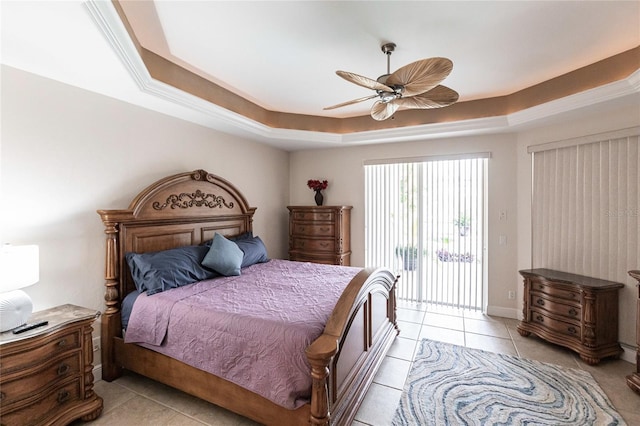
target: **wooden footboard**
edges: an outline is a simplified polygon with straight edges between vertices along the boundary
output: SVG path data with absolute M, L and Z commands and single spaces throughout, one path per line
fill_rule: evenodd
M 347 425 L 351 423 L 380 364 L 398 332 L 396 321 L 395 276 L 386 269 L 364 269 L 354 277 L 339 300 L 321 336 L 307 348 L 306 355 L 312 367 L 310 374 L 313 380 L 311 403 L 294 410 L 287 410 L 254 393 L 225 380 L 153 351 L 134 344 L 125 344 L 122 338 L 120 311 L 122 300 L 134 287 L 124 257 L 126 252 L 148 252 L 188 245 L 195 245 L 212 238 L 215 232 L 225 235 L 237 235 L 252 230 L 252 221 L 255 208 L 250 207 L 240 192 L 226 180 L 201 170 L 166 177 L 146 188 L 132 202 L 127 210 L 98 210 L 105 226 L 106 242 L 105 296 L 106 308 L 101 318 L 102 354 L 102 378 L 109 382 L 120 376 L 123 368 L 143 375 L 267 425 Z
M 311 423 L 321 425 L 347 425 L 351 423 L 386 353 L 397 334 L 395 286 L 397 279 L 388 269 L 363 269 L 350 283 L 339 300 L 326 326 L 323 334 L 307 348 L 306 353 L 312 368 L 313 385 L 311 405 Z

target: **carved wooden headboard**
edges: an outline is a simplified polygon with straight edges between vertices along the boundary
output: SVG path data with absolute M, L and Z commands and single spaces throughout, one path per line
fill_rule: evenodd
M 212 238 L 215 232 L 228 236 L 240 234 L 252 230 L 253 215 L 256 209 L 249 206 L 243 195 L 230 183 L 222 178 L 202 170 L 173 175 L 157 181 L 142 191 L 131 203 L 127 210 L 97 210 L 105 226 L 106 240 L 105 299 L 106 305 L 102 323 L 109 322 L 109 327 L 113 333 L 119 328 L 119 310 L 122 299 L 135 288 L 125 260 L 125 253 L 130 252 L 138 253 L 163 250 L 180 246 L 195 245 Z

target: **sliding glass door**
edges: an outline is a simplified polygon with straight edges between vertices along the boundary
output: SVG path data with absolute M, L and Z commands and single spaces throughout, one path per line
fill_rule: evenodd
M 366 195 L 366 220 L 365 262 L 367 266 L 386 265 L 401 275 L 398 286 L 398 298 L 414 302 L 435 304 L 458 308 L 481 310 L 484 305 L 484 242 L 487 153 L 472 156 L 438 157 L 379 162 L 369 162 L 365 165 Z

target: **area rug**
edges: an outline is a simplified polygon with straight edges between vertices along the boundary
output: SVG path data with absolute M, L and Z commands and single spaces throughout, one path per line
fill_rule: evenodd
M 406 425 L 570 425 L 622 425 L 626 424 L 593 378 L 588 372 L 502 354 L 498 354 L 424 339 L 419 344 L 419 350 L 408 377 L 393 422 L 393 426 Z

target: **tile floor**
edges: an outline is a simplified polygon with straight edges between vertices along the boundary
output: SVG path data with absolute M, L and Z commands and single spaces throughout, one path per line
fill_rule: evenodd
M 631 363 L 621 360 L 604 360 L 597 366 L 590 366 L 582 362 L 573 352 L 545 342 L 535 337 L 522 338 L 516 331 L 517 320 L 486 316 L 481 314 L 439 309 L 399 303 L 398 316 L 401 333 L 394 343 L 364 400 L 352 426 L 390 426 L 419 339 L 426 338 L 491 351 L 516 355 L 527 358 L 586 370 L 591 373 L 629 425 L 640 425 L 640 396 L 631 391 L 625 383 L 625 376 L 635 369 Z M 95 385 L 96 392 L 104 399 L 104 413 L 92 425 L 186 426 L 197 425 L 256 425 L 253 421 L 244 418 L 143 377 L 132 374 L 128 374 L 113 382 L 97 381 Z

